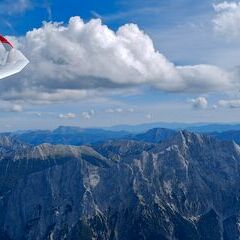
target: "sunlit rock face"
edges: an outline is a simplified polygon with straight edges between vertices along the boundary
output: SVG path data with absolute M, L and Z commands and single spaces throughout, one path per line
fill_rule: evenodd
M 240 148 L 236 143 L 216 140 L 210 137 L 183 131 L 176 134 L 171 138 L 160 143 L 151 143 L 129 140 L 118 140 L 101 143 L 93 148 L 84 146 L 80 147 L 44 144 L 34 147 L 20 142 L 9 137 L 1 137 L 0 142 L 0 239 L 9 239 L 13 240 L 24 239 L 28 240 L 32 239 L 41 240 L 49 239 L 104 240 L 208 240 L 236 240 L 240 235 L 239 229 L 240 183 Z

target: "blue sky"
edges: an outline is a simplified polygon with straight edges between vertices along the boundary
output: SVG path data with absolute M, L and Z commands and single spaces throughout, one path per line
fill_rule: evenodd
M 238 1 L 232 2 L 215 1 L 207 0 L 200 1 L 184 0 L 150 0 L 146 1 L 138 0 L 96 0 L 82 1 L 70 0 L 66 1 L 48 0 L 43 1 L 31 0 L 3 0 L 0 4 L 0 26 L 2 35 L 7 35 L 23 52 L 30 59 L 30 65 L 22 74 L 1 81 L 0 86 L 2 90 L 0 102 L 1 113 L 0 117 L 1 131 L 35 128 L 54 128 L 60 125 L 73 125 L 85 127 L 98 126 L 108 126 L 118 124 L 135 124 L 147 122 L 237 122 L 240 117 L 240 100 L 238 74 L 240 47 L 239 41 L 240 33 L 238 23 L 229 25 L 228 21 L 222 16 L 233 17 L 232 24 L 240 15 L 240 6 Z M 58 40 L 56 50 L 49 39 L 49 48 L 52 52 L 47 54 L 45 48 L 39 51 L 36 46 L 36 39 L 42 38 L 42 33 L 32 31 L 35 29 L 43 29 L 44 34 L 48 31 L 43 26 L 43 22 L 61 22 L 62 26 L 70 29 L 69 19 L 74 16 L 79 16 L 85 24 L 98 17 L 102 22 L 85 28 L 95 33 L 99 28 L 97 44 L 104 44 L 104 31 L 101 26 L 106 24 L 109 30 L 117 31 L 122 26 L 129 23 L 135 23 L 140 30 L 144 31 L 144 36 L 137 31 L 136 38 L 131 39 L 131 46 L 125 50 L 134 53 L 143 47 L 136 55 L 143 58 L 140 66 L 144 68 L 144 78 L 138 81 L 135 77 L 130 77 L 132 70 L 118 69 L 116 80 L 110 69 L 115 69 L 115 65 L 111 66 L 102 73 L 97 65 L 92 76 L 82 65 L 86 64 L 82 58 L 73 59 L 72 50 L 66 51 L 60 47 L 62 39 Z M 58 55 L 64 55 L 60 60 L 72 59 L 68 65 L 72 69 L 71 64 L 80 64 L 79 72 L 75 68 L 69 80 L 60 79 L 56 62 L 53 69 L 49 69 L 46 63 L 46 75 L 43 67 L 40 72 L 36 72 L 37 61 L 44 63 L 51 58 L 51 62 L 56 58 L 60 61 Z M 157 82 L 163 80 L 157 74 L 165 75 L 167 71 L 174 71 L 170 74 L 180 73 L 184 86 L 178 86 L 179 82 L 175 82 L 174 75 L 163 84 Z M 154 43 L 154 56 L 146 60 L 144 55 L 145 47 L 149 47 L 151 53 L 151 43 L 148 38 Z M 162 59 L 151 64 L 150 59 L 158 58 L 158 52 L 166 58 L 167 62 L 166 68 L 161 66 Z M 93 54 L 93 49 L 88 50 L 90 46 L 82 40 L 85 36 L 81 36 L 81 43 L 87 55 Z M 77 90 L 76 95 L 83 93 L 84 97 L 67 96 L 69 90 Z M 162 72 L 152 75 L 152 66 L 158 67 L 158 62 Z M 124 32 L 129 39 L 133 29 L 127 26 Z M 105 62 L 110 60 L 99 57 L 99 64 L 105 68 Z M 74 44 L 78 44 L 76 35 L 66 38 L 71 43 L 74 36 Z M 106 51 L 100 46 L 105 56 L 112 54 L 110 50 Z M 81 80 L 84 76 L 90 82 L 88 86 Z M 36 91 L 39 97 L 35 99 L 30 95 Z M 206 68 L 199 68 L 198 64 L 205 64 Z M 134 44 L 139 45 L 138 50 L 134 49 Z M 229 32 L 233 32 L 235 36 L 230 36 Z M 118 58 L 111 61 L 118 63 Z M 50 39 L 58 39 L 51 35 Z M 64 74 L 70 70 L 64 69 Z

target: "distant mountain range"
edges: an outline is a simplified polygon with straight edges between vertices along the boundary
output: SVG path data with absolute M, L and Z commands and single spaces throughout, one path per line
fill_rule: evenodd
M 194 132 L 201 132 L 199 133 L 208 132 L 219 132 L 235 130 L 240 130 L 240 124 L 236 124 L 212 123 L 172 123 L 158 122 L 156 123 L 150 123 L 135 125 L 120 125 L 107 128 L 103 128 L 106 130 L 117 131 L 124 131 L 138 133 L 144 132 L 150 129 L 157 128 L 163 128 L 177 130 L 186 130 Z
M 52 131 L 48 130 L 38 130 L 26 131 L 7 133 L 2 133 L 2 135 L 6 135 L 17 138 L 22 141 L 31 144 L 36 145 L 44 143 L 56 144 L 73 145 L 79 146 L 85 144 L 90 144 L 111 139 L 118 139 L 128 135 L 129 133 L 122 131 L 114 131 L 99 129 L 85 129 L 78 127 L 69 127 L 61 126 L 56 129 Z
M 45 143 L 35 146 L 30 145 L 9 134 L 0 136 L 0 240 L 44 240 L 48 239 L 55 240 L 183 240 L 237 240 L 240 235 L 239 223 L 240 209 L 240 146 L 231 141 L 223 141 L 204 134 L 191 133 L 187 131 L 175 131 L 163 129 L 153 129 L 144 134 L 134 136 L 136 140 L 122 139 L 108 140 L 104 142 L 98 143 L 91 147 L 83 146 L 53 145 Z M 70 130 L 62 127 L 53 133 L 70 135 Z M 73 136 L 78 130 L 74 129 Z
M 44 143 L 56 144 L 71 145 L 79 146 L 82 145 L 92 145 L 100 142 L 104 142 L 108 140 L 124 139 L 142 141 L 153 143 L 158 143 L 166 140 L 174 136 L 179 130 L 173 129 L 159 128 L 155 128 L 139 133 L 130 132 L 124 131 L 117 131 L 101 129 L 85 129 L 78 127 L 61 126 L 56 129 L 52 131 L 48 130 L 38 130 L 26 131 L 7 133 L 3 133 L 0 135 L 10 136 L 23 142 L 34 145 L 38 145 Z M 234 141 L 240 144 L 240 129 L 239 131 L 237 125 L 202 125 L 204 126 L 192 127 L 188 127 L 191 131 L 196 133 L 201 132 L 222 140 Z M 235 130 L 225 131 L 218 131 L 215 129 L 230 129 L 235 126 L 236 128 Z
M 238 130 L 231 130 L 233 131 L 219 132 L 221 133 L 217 132 L 210 133 L 210 135 L 219 139 L 223 140 L 234 141 L 239 144 L 240 144 L 240 131 Z

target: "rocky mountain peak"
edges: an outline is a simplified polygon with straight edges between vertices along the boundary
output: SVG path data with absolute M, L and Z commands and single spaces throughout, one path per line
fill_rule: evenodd
M 215 143 L 219 141 L 213 137 L 209 136 L 205 134 L 197 133 L 190 132 L 186 130 L 179 130 L 174 136 L 172 140 L 176 143 L 183 146 L 185 145 L 189 146 L 190 145 L 196 145 L 194 146 L 204 145 L 212 143 L 214 144 Z M 171 139 L 170 140 L 171 142 Z
M 24 149 L 28 147 L 29 145 L 26 144 L 16 139 L 15 138 L 8 135 L 0 135 L 0 147 L 1 149 L 10 150 L 15 150 L 19 148 Z

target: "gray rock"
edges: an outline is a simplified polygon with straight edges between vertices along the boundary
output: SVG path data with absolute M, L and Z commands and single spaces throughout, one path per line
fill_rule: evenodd
M 150 143 L 126 140 L 118 140 L 106 142 L 98 145 L 93 148 L 83 146 L 79 147 L 58 145 L 43 144 L 35 147 L 24 144 L 9 137 L 0 138 L 0 178 L 0 239 L 9 239 L 13 240 L 24 239 L 28 240 L 32 239 L 41 240 L 45 239 L 118 240 L 201 240 L 206 239 L 217 240 L 222 239 L 226 240 L 239 239 L 240 157 L 240 147 L 232 142 L 223 142 L 207 136 L 181 131 L 172 138 L 160 143 Z

